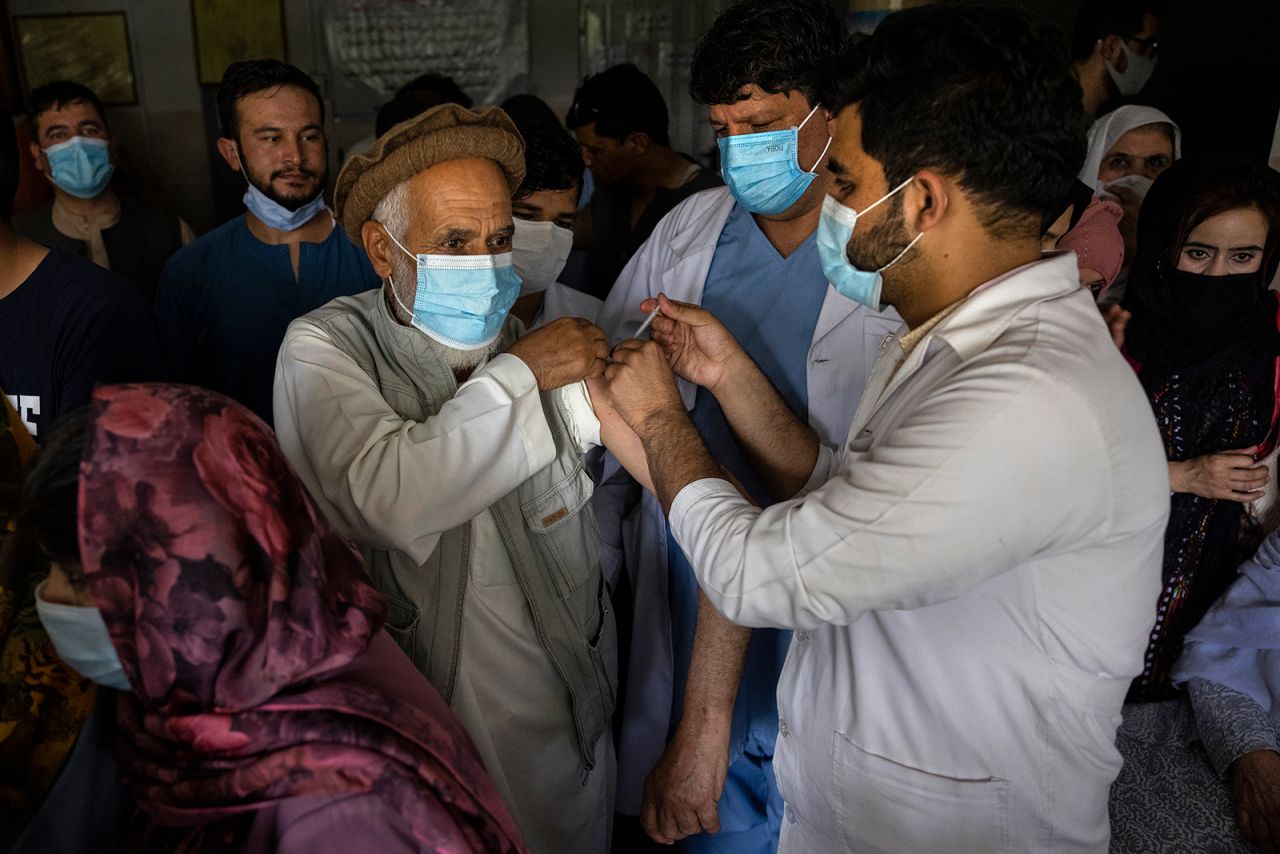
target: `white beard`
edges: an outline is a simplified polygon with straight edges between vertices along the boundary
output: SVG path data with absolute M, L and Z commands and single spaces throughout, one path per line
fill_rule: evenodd
M 480 348 L 464 350 L 447 346 L 424 334 L 430 348 L 441 360 L 446 366 L 455 372 L 473 369 L 488 360 L 500 349 L 502 342 L 501 335 L 491 343 Z

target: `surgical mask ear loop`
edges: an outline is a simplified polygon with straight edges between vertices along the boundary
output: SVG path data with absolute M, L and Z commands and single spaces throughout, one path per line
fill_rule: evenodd
M 877 274 L 881 274 L 890 267 L 898 263 L 923 236 L 924 232 L 922 230 L 894 259 L 877 270 Z
M 856 214 L 861 217 L 881 204 L 894 196 L 914 180 L 914 174 L 888 193 Z
M 826 145 L 810 170 L 805 170 L 809 174 L 816 174 L 819 165 L 826 155 L 833 141 L 833 137 L 829 135 Z M 815 105 L 811 111 L 797 128 L 797 148 L 798 146 L 798 133 L 807 123 L 817 111 L 820 105 Z
M 240 146 L 237 139 L 234 143 L 234 149 L 236 157 L 237 165 L 242 176 L 248 186 L 250 183 L 247 172 L 243 164 L 240 152 Z
M 397 304 L 410 318 L 412 323 L 414 317 L 414 312 L 405 306 L 398 294 L 392 275 L 389 273 L 387 278 L 393 297 Z M 385 234 L 402 252 L 417 262 L 417 256 L 410 252 L 391 234 L 390 230 L 385 224 L 380 222 Z
M 402 245 L 399 240 L 395 238 L 388 227 L 383 223 L 379 222 L 388 238 L 406 255 L 417 263 L 417 256 Z
M 411 324 L 416 325 L 416 319 L 413 311 L 407 308 L 399 296 L 392 275 L 388 274 L 387 279 L 393 298 L 398 306 L 406 313 L 410 319 Z

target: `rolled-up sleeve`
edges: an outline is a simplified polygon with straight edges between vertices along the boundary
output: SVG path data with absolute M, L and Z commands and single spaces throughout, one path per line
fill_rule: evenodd
M 725 481 L 705 480 L 689 484 L 677 495 L 671 510 L 671 531 L 690 559 L 705 593 L 724 616 L 741 625 L 811 629 L 823 624 L 848 624 L 868 610 L 915 608 L 953 598 L 1044 550 L 1070 543 L 1109 524 L 1110 474 L 1100 427 L 1076 393 L 1030 376 L 999 377 L 975 372 L 935 391 L 870 451 L 846 453 L 832 478 L 798 498 L 760 510 L 752 507 Z M 814 479 L 834 457 L 820 455 Z M 1005 364 L 1004 369 L 1017 375 L 1023 369 Z
M 313 324 L 297 320 L 291 327 L 280 352 L 274 391 L 275 424 L 282 447 L 311 490 L 320 492 L 347 533 L 365 545 L 407 552 L 415 561 L 424 562 L 434 549 L 441 533 L 468 522 L 554 459 L 555 449 L 534 375 L 520 359 L 507 353 L 496 356 L 467 380 L 436 414 L 421 421 L 405 420 L 389 405 L 371 377 Z
M 581 453 L 585 453 L 602 444 L 600 435 L 601 425 L 592 405 L 590 394 L 585 381 L 580 381 L 556 390 L 571 436 L 575 448 Z

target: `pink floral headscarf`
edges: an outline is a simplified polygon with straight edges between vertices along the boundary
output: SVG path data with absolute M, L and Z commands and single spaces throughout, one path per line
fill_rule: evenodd
M 80 547 L 84 571 L 134 691 L 120 697 L 118 754 L 123 778 L 150 821 L 142 832 L 142 845 L 188 850 L 231 850 L 242 840 L 256 811 L 292 796 L 373 792 L 401 814 L 428 851 L 524 851 L 518 832 L 489 780 L 466 732 L 451 711 L 419 676 L 380 631 L 386 610 L 356 550 L 324 520 L 284 458 L 269 428 L 243 407 L 214 392 L 184 386 L 120 385 L 100 387 L 94 393 L 82 462 L 79 499 Z

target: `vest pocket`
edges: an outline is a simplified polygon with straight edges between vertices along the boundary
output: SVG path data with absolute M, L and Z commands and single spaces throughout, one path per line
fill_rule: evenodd
M 417 649 L 416 637 L 421 614 L 421 609 L 396 596 L 384 593 L 383 596 L 389 608 L 384 626 L 387 632 L 413 662 L 420 671 L 425 667 L 425 659 Z
M 612 615 L 610 605 L 611 601 L 607 586 L 601 578 L 597 597 L 599 612 L 599 626 L 588 646 L 589 653 L 605 705 L 604 717 L 609 718 L 613 713 L 617 690 L 617 681 L 618 653 L 616 631 L 616 623 Z
M 593 514 L 588 506 L 592 492 L 592 483 L 579 462 L 568 475 L 538 496 L 522 503 L 521 509 L 534 546 L 543 562 L 550 567 L 559 593 L 563 599 L 570 599 L 586 582 L 599 578 L 600 534 Z
M 1009 832 L 1009 782 L 998 778 L 973 779 L 948 777 L 916 769 L 863 750 L 842 734 L 834 733 L 833 767 L 836 811 L 840 825 L 841 840 L 848 850 L 863 852 L 945 852 L 995 854 L 1011 851 Z

